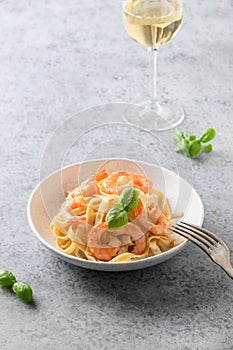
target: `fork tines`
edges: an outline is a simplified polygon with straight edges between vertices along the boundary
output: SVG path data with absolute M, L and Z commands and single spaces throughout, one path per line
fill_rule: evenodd
M 211 232 L 203 228 L 199 227 L 195 225 L 184 222 L 181 222 L 169 228 L 169 230 L 186 238 L 196 244 L 200 247 L 207 252 L 217 246 L 218 243 L 220 243 L 220 239 Z
M 233 279 L 233 268 L 231 264 L 230 257 L 230 251 L 226 244 L 219 238 L 215 234 L 205 229 L 189 223 L 185 222 L 181 222 L 169 228 L 169 230 L 184 237 L 194 243 L 198 246 L 205 251 L 212 260 L 218 265 Z

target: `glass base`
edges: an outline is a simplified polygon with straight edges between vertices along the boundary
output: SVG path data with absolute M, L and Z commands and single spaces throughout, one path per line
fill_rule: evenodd
M 183 121 L 184 117 L 184 112 L 183 108 L 179 102 L 175 101 L 169 101 L 160 103 L 156 102 L 147 101 L 136 105 L 129 105 L 124 114 L 124 119 L 129 123 L 143 128 L 150 131 L 163 131 L 171 129 L 179 125 Z

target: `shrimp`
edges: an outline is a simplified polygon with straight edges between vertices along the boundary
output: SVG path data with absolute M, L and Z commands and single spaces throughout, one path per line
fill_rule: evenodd
M 98 182 L 99 182 L 108 177 L 109 175 L 106 169 L 102 169 L 104 170 L 101 170 L 95 174 L 95 181 Z
M 168 224 L 169 220 L 163 213 L 162 211 L 158 219 L 155 224 L 152 224 L 152 226 L 150 230 L 151 233 L 155 235 L 165 235 L 166 232 L 168 228 Z
M 61 207 L 59 214 L 59 216 L 62 220 L 63 221 L 68 225 L 72 223 L 79 222 L 86 222 L 86 216 L 79 216 L 73 215 L 71 214 L 71 210 L 72 210 L 69 205 L 68 202 L 65 202 Z
M 138 255 L 139 255 L 143 254 L 146 248 L 146 243 L 147 243 L 145 234 L 142 231 L 138 226 L 132 223 L 128 223 L 122 230 L 124 234 L 125 235 L 129 235 L 131 239 L 132 243 L 134 243 L 134 247 L 131 253 Z
M 99 190 L 98 183 L 102 181 L 107 177 L 109 176 L 106 170 L 104 169 L 98 172 L 85 181 L 81 183 L 79 187 L 75 188 L 73 191 L 69 192 L 68 198 L 69 197 L 74 198 L 81 195 L 84 197 L 90 197 L 96 194 L 99 194 Z
M 103 182 L 102 190 L 106 193 L 111 194 L 116 194 L 120 195 L 122 191 L 126 188 L 131 187 L 133 187 L 133 182 L 128 172 L 124 172 L 123 171 L 119 172 L 115 172 L 108 176 Z
M 143 205 L 141 200 L 139 198 L 138 204 L 135 208 L 130 211 L 129 210 L 128 216 L 130 220 L 130 221 L 134 221 L 138 216 L 142 214 L 143 209 Z
M 134 188 L 138 189 L 144 192 L 144 193 L 148 193 L 151 188 L 152 188 L 152 184 L 150 180 L 148 180 L 145 176 L 133 173 Z
M 154 223 L 158 220 L 161 213 L 160 209 L 159 209 L 158 205 L 153 205 L 155 206 L 152 209 L 148 209 L 148 217 L 151 223 Z
M 112 194 L 116 194 L 120 195 L 121 193 L 125 188 L 132 187 L 136 189 L 139 189 L 145 193 L 147 193 L 152 186 L 151 182 L 145 177 L 145 176 L 133 173 L 120 171 L 121 172 L 115 172 L 109 175 L 108 177 L 104 179 L 102 189 L 105 193 Z
M 164 213 L 160 211 L 157 207 L 154 208 L 148 211 L 148 219 L 145 219 L 145 218 L 141 216 L 136 219 L 136 223 L 141 227 L 147 231 L 151 232 L 154 235 L 159 235 L 157 236 L 165 235 L 168 228 L 168 224 L 169 220 L 164 214 Z
M 88 234 L 87 246 L 94 257 L 99 260 L 108 261 L 115 257 L 120 249 L 121 245 L 121 241 L 116 238 L 112 231 L 109 231 L 106 223 L 102 223 L 92 227 Z
M 119 251 L 121 247 L 122 243 L 120 239 L 123 236 L 130 236 L 129 244 L 134 246 L 131 252 L 132 253 L 137 255 L 141 255 L 145 251 L 146 247 L 146 237 L 143 233 L 140 228 L 135 225 L 136 224 L 129 223 L 124 227 L 113 231 L 109 230 L 106 223 L 102 223 L 97 225 L 96 225 L 89 231 L 88 236 L 88 241 L 87 245 L 89 249 L 93 256 L 99 260 L 108 261 L 115 257 Z

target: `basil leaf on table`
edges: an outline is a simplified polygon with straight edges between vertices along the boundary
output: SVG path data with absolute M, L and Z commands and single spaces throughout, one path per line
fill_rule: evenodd
M 200 153 L 201 149 L 201 145 L 200 141 L 193 141 L 190 146 L 188 150 L 189 154 L 190 157 L 194 157 L 198 155 Z
M 208 153 L 210 153 L 212 150 L 212 145 L 210 144 L 207 145 L 203 147 L 203 152 Z
M 200 138 L 200 142 L 205 143 L 209 142 L 210 141 L 214 138 L 216 133 L 214 129 L 212 128 L 207 128 L 205 132 L 202 134 Z
M 191 135 L 189 131 L 188 130 L 185 134 L 181 131 L 178 131 L 174 136 L 173 138 L 176 144 L 176 148 L 175 151 L 184 155 L 191 158 L 198 156 L 202 152 L 206 153 L 210 153 L 212 150 L 212 145 L 210 144 L 203 146 L 205 145 L 201 145 L 210 141 L 214 138 L 216 133 L 214 129 L 212 128 L 207 128 L 203 134 L 202 134 L 198 140 L 195 135 Z
M 24 302 L 28 303 L 32 301 L 32 290 L 30 286 L 25 282 L 17 282 L 13 285 L 12 289 L 16 295 L 18 295 Z
M 16 278 L 15 277 L 10 271 L 6 270 L 0 270 L 0 285 L 10 287 L 12 287 L 15 282 L 16 282 Z

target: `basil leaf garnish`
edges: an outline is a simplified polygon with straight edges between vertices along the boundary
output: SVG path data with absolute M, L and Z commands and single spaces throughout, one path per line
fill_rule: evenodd
M 128 215 L 126 211 L 121 209 L 116 208 L 112 208 L 108 213 L 106 217 L 106 220 L 108 227 L 110 230 L 117 229 L 126 225 L 127 225 L 128 221 Z
M 118 200 L 118 204 L 119 202 L 123 207 L 124 210 L 128 212 L 135 208 L 137 206 L 138 202 L 138 194 L 136 190 L 132 188 L 126 188 L 121 194 Z
M 127 225 L 128 221 L 128 212 L 135 208 L 138 204 L 138 194 L 136 190 L 132 188 L 126 188 L 121 194 L 114 208 L 110 209 L 108 213 L 107 212 L 106 220 L 108 227 L 110 230 L 117 229 L 126 225 Z

